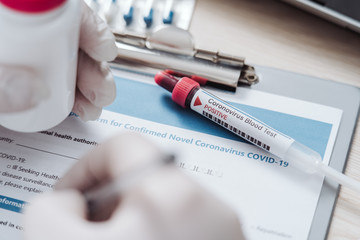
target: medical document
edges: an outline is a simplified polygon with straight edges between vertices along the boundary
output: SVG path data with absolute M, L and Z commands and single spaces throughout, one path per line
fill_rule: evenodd
M 307 239 L 324 178 L 320 176 L 307 174 L 293 167 L 290 163 L 276 157 L 245 141 L 218 125 L 192 111 L 182 108 L 173 102 L 169 93 L 153 83 L 152 78 L 123 72 L 115 69 L 117 88 L 117 100 L 105 110 L 97 121 L 84 123 L 73 113 L 62 123 L 53 129 L 36 133 L 17 133 L 0 127 L 0 239 L 13 240 L 21 239 L 23 228 L 21 211 L 31 202 L 31 198 L 46 191 L 52 191 L 54 185 L 74 163 L 78 161 L 86 152 L 111 136 L 127 131 L 136 132 L 153 141 L 166 151 L 175 154 L 177 167 L 200 183 L 215 195 L 233 207 L 238 214 L 247 239 L 266 239 L 270 240 L 293 239 Z M 342 111 L 334 108 L 244 88 L 238 88 L 236 93 L 213 89 L 209 91 L 278 130 L 320 153 L 324 162 L 328 164 L 341 119 Z

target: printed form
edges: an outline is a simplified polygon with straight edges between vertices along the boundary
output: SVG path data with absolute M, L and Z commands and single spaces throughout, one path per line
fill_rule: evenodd
M 111 136 L 126 131 L 136 132 L 157 143 L 162 148 L 175 154 L 177 167 L 199 182 L 206 188 L 227 203 L 231 205 L 238 214 L 247 239 L 307 239 L 323 182 L 323 177 L 302 172 L 295 168 L 291 164 L 268 153 L 241 139 L 227 130 L 190 110 L 184 109 L 172 102 L 170 94 L 153 83 L 151 79 L 115 70 L 117 87 L 117 100 L 105 110 L 97 121 L 84 123 L 78 117 L 71 115 L 60 125 L 52 129 L 37 133 L 17 133 L 0 127 L 0 239 L 21 239 L 23 229 L 21 211 L 27 204 L 31 204 L 32 197 L 43 192 L 51 191 L 54 185 L 74 163 L 78 161 L 86 152 Z M 325 106 L 239 87 L 236 93 L 213 90 L 209 90 L 221 98 L 320 153 L 326 163 L 328 163 L 341 119 L 341 110 Z

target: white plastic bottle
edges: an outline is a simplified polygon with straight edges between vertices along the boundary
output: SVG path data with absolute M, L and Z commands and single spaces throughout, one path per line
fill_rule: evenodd
M 65 119 L 71 111 L 74 103 L 76 84 L 77 59 L 81 11 L 81 0 L 0 0 L 0 64 L 6 66 L 23 66 L 31 69 L 46 88 L 48 93 L 45 99 L 40 102 L 37 106 L 24 112 L 0 114 L 0 125 L 15 131 L 26 132 L 32 132 L 45 130 L 54 127 Z

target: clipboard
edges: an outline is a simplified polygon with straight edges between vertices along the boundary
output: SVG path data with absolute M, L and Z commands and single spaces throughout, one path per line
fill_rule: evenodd
M 330 166 L 340 171 L 345 167 L 348 150 L 350 146 L 352 134 L 355 127 L 360 101 L 359 89 L 349 86 L 333 82 L 297 74 L 259 66 L 255 66 L 257 71 L 262 77 L 261 81 L 256 85 L 243 87 L 265 92 L 303 100 L 333 107 L 342 110 L 342 120 L 338 132 L 332 155 L 330 162 Z M 312 225 L 308 220 L 306 230 L 308 235 L 308 239 L 322 239 L 326 238 L 332 214 L 338 193 L 338 186 L 330 182 L 325 181 L 322 188 L 320 195 L 316 198 L 317 206 L 315 212 L 311 207 L 311 217 Z M 111 105 L 113 112 L 129 111 L 129 107 L 134 112 L 140 112 L 146 107 L 158 100 L 167 104 L 167 106 L 159 106 L 159 109 L 149 108 L 146 113 L 161 111 L 166 107 L 173 113 L 174 118 L 183 117 L 177 120 L 181 122 L 186 118 L 181 114 L 188 114 L 187 117 L 194 118 L 198 117 L 202 121 L 196 126 L 190 126 L 189 130 L 192 127 L 198 128 L 204 125 L 202 130 L 209 127 L 208 123 L 213 124 L 199 115 L 183 109 L 182 112 L 179 106 L 178 111 L 174 111 L 173 107 L 178 106 L 172 102 L 169 96 L 164 96 L 164 90 L 153 84 L 150 86 L 152 91 L 147 91 L 146 96 L 150 103 L 146 103 L 139 101 L 137 105 L 132 105 L 129 98 L 119 98 L 115 104 Z M 85 134 L 91 136 L 91 140 L 97 136 L 97 134 L 106 130 L 112 133 L 119 129 L 118 125 L 110 128 L 105 129 L 105 123 L 101 121 L 86 123 L 74 116 L 70 116 L 63 125 L 59 125 L 54 131 L 64 135 L 75 136 L 84 131 L 90 131 Z M 45 149 L 35 149 L 36 146 L 26 146 L 20 144 L 32 141 L 37 138 L 37 142 L 46 141 L 53 139 L 56 146 L 60 143 L 64 145 L 63 151 L 69 147 L 74 150 L 74 141 L 71 141 L 50 135 L 52 132 L 19 135 L 16 133 L 3 129 L 4 136 L 9 136 L 15 143 L 11 149 L 15 150 L 20 146 L 28 151 L 29 147 L 38 154 L 55 154 Z M 23 204 L 27 201 L 27 196 L 14 195 L 10 192 L 6 192 L 0 197 Z M 127 85 L 122 86 L 123 91 L 135 98 L 145 91 L 139 89 L 141 83 L 137 84 L 131 84 L 136 87 L 131 89 L 138 91 L 136 95 Z M 132 122 L 136 119 L 129 114 L 126 118 L 123 123 L 134 123 L 135 125 L 147 127 L 151 130 L 153 122 L 147 121 L 143 121 L 140 125 L 138 121 Z M 8 205 L 4 206 L 0 206 L 1 210 L 9 212 L 9 217 L 13 213 L 16 219 L 22 207 L 18 207 L 9 211 Z M 81 148 L 77 154 L 69 156 L 62 155 L 57 152 L 54 156 L 75 160 L 83 154 Z M 218 126 L 218 133 L 229 138 L 230 132 L 224 131 L 222 127 Z M 261 167 L 256 161 L 253 168 Z M 12 154 L 6 145 L 6 150 L 7 154 Z M 219 142 L 225 139 L 216 138 Z M 18 138 L 25 141 L 17 142 Z M 216 155 L 216 151 L 207 154 L 212 154 Z M 339 96 L 342 98 L 335 98 L 332 96 Z M 189 125 L 189 121 L 182 124 Z M 114 118 L 111 114 L 109 120 Z M 119 121 L 125 116 L 121 115 Z M 267 165 L 263 169 L 268 170 Z M 221 135 L 212 134 L 216 137 Z M 160 123 L 161 127 L 166 127 Z M 222 160 L 220 164 L 225 164 Z M 6 230 L 4 234 L 9 234 Z M 317 189 L 316 194 L 320 193 Z M 205 161 L 210 160 L 205 158 Z
M 281 70 L 255 65 L 256 72 L 261 76 L 259 83 L 249 86 L 238 86 L 243 87 L 273 94 L 328 106 L 342 110 L 343 113 L 337 136 L 329 164 L 333 168 L 341 172 L 345 169 L 348 152 L 350 147 L 353 133 L 356 125 L 360 103 L 360 90 L 355 87 L 331 81 Z M 329 181 L 325 178 L 321 191 L 317 206 L 312 222 L 310 231 L 308 237 L 309 240 L 326 239 L 339 190 L 339 185 Z M 113 65 L 114 68 L 123 71 L 127 71 L 133 74 L 144 74 L 148 75 L 148 73 L 135 72 L 124 67 Z M 110 109 L 116 112 L 120 109 Z

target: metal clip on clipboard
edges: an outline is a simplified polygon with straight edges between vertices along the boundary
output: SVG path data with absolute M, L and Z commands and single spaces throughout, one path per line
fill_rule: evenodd
M 158 29 L 147 36 L 139 34 L 114 32 L 118 49 L 118 56 L 111 64 L 118 66 L 120 65 L 131 71 L 139 72 L 154 75 L 160 70 L 168 69 L 185 75 L 195 76 L 205 79 L 207 85 L 228 90 L 235 91 L 239 84 L 244 84 L 251 85 L 258 82 L 259 78 L 256 74 L 254 67 L 246 64 L 244 58 L 230 55 L 215 51 L 211 51 L 195 48 L 191 34 L 187 31 L 173 26 L 168 26 Z

